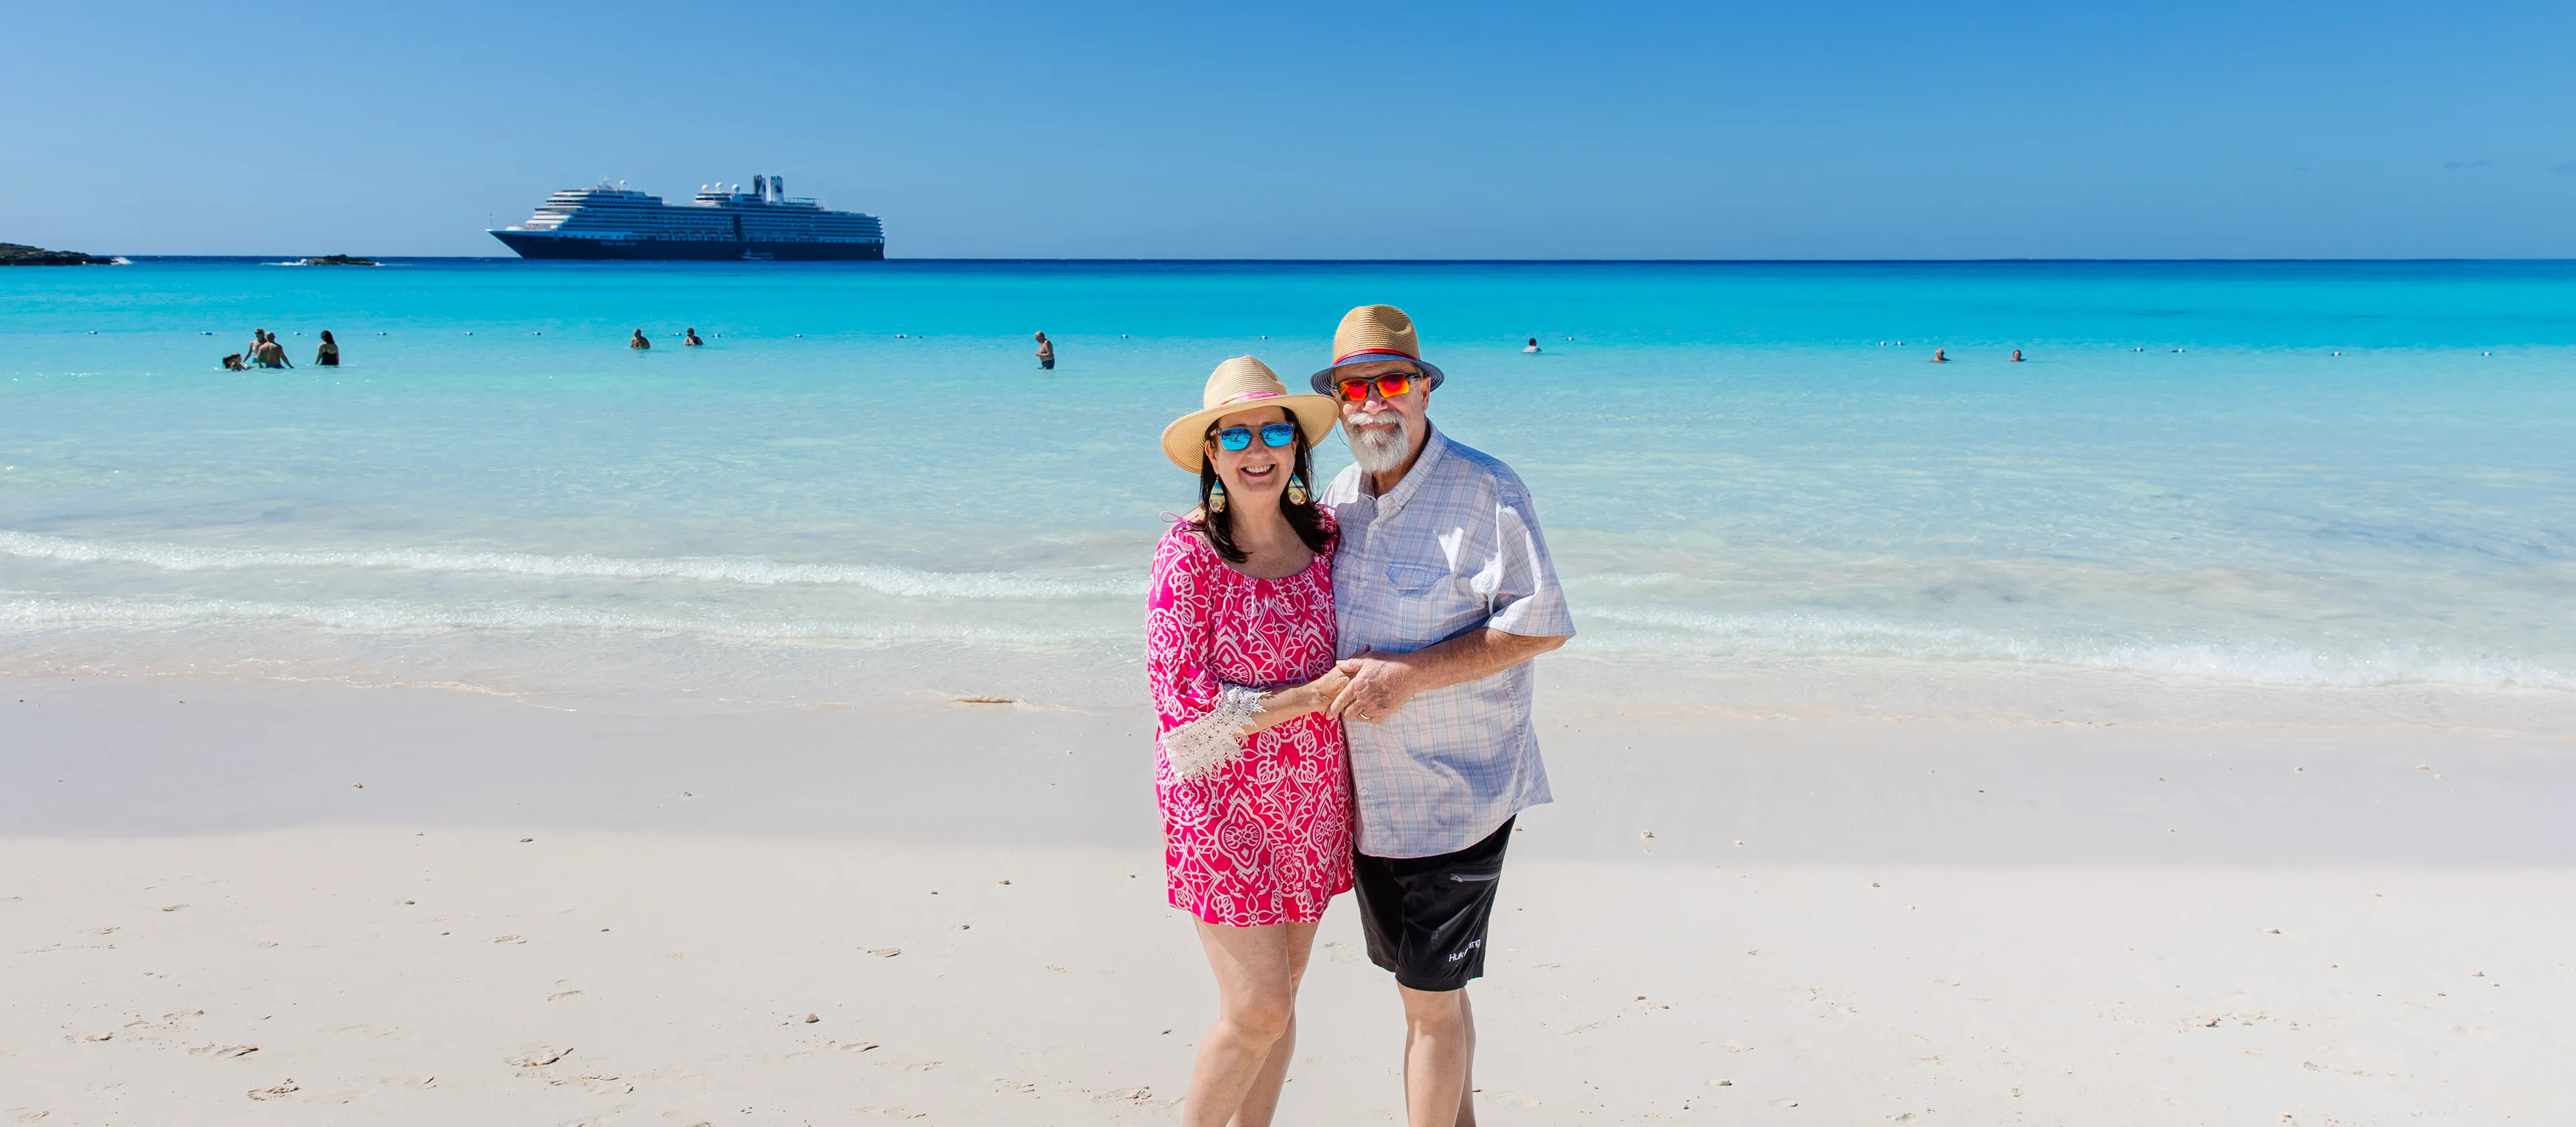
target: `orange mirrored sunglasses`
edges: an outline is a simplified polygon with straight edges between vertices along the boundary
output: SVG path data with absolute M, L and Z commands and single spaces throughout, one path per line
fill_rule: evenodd
M 1381 398 L 1392 399 L 1408 393 L 1419 373 L 1390 373 L 1371 378 L 1353 378 L 1341 380 L 1336 384 L 1340 399 L 1349 402 L 1364 402 L 1368 396 L 1369 387 L 1373 384 Z

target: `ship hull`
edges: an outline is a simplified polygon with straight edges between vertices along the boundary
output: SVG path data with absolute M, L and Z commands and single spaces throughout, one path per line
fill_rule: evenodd
M 884 259 L 883 242 L 782 241 L 637 238 L 610 240 L 503 230 L 489 232 L 523 258 L 555 260 L 710 261 L 770 260 L 783 261 L 875 261 Z

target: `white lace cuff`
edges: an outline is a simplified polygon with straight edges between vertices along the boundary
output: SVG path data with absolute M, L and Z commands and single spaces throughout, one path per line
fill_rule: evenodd
M 1163 751 L 1176 777 L 1186 781 L 1202 781 L 1241 753 L 1244 730 L 1260 713 L 1260 689 L 1222 684 L 1213 711 L 1163 734 Z

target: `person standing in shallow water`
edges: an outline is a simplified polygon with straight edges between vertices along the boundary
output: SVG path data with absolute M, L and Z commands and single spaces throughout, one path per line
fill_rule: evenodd
M 316 366 L 340 366 L 340 351 L 330 330 L 322 330 L 320 334 L 315 360 Z
M 1323 494 L 1343 539 L 1333 563 L 1340 671 L 1352 679 L 1329 709 L 1344 720 L 1357 817 L 1354 877 L 1369 957 L 1394 975 L 1407 1026 L 1403 1074 L 1409 1127 L 1473 1127 L 1474 1020 L 1466 987 L 1481 975 L 1504 856 L 1519 811 L 1552 801 L 1531 718 L 1535 657 L 1564 645 L 1575 629 L 1525 485 L 1505 463 L 1453 440 L 1428 422 L 1428 399 L 1445 374 L 1423 359 L 1414 325 L 1400 309 L 1378 304 L 1351 309 L 1336 331 L 1333 364 L 1310 377 L 1313 389 L 1334 395 L 1354 461 Z
M 693 327 L 688 327 L 682 343 L 684 347 L 692 347 L 703 346 L 704 342 L 695 331 Z
M 628 345 L 629 349 L 648 350 L 653 346 L 640 329 L 634 330 Z
M 1055 365 L 1055 353 L 1052 343 L 1042 330 L 1033 335 L 1038 346 L 1034 354 L 1038 360 L 1041 370 L 1052 370 Z
M 1296 1045 L 1295 999 L 1328 901 L 1352 887 L 1348 780 L 1341 725 L 1324 712 L 1348 681 L 1335 670 L 1334 523 L 1314 498 L 1308 450 L 1333 425 L 1334 405 L 1322 395 L 1291 395 L 1272 369 L 1248 355 L 1225 361 L 1208 378 L 1200 408 L 1167 426 L 1161 440 L 1166 458 L 1198 479 L 1200 507 L 1174 524 L 1158 545 L 1149 580 L 1146 671 L 1157 714 L 1155 789 L 1164 829 L 1168 904 L 1190 913 L 1217 985 L 1218 1019 L 1199 1044 L 1181 1115 L 1190 1127 L 1268 1127 Z

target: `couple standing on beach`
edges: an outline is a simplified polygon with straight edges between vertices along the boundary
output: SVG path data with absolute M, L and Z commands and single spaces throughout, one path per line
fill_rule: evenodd
M 1200 477 L 1200 506 L 1165 535 L 1152 565 L 1147 670 L 1159 715 L 1157 793 L 1165 826 L 1168 902 L 1192 914 L 1219 988 L 1219 1019 L 1200 1045 L 1182 1116 L 1195 1127 L 1265 1127 L 1272 1119 L 1295 1045 L 1295 998 L 1327 902 L 1354 887 L 1371 961 L 1394 973 L 1407 1022 L 1404 1071 L 1409 1127 L 1472 1127 L 1474 1026 L 1465 986 L 1482 973 L 1487 925 L 1515 815 L 1551 799 L 1531 724 L 1532 657 L 1562 645 L 1574 629 L 1524 485 L 1505 464 L 1447 438 L 1426 416 L 1443 371 L 1423 359 L 1413 324 L 1401 310 L 1379 304 L 1352 309 L 1337 329 L 1333 364 L 1310 377 L 1314 394 L 1290 394 L 1274 371 L 1252 356 L 1226 360 L 1207 380 L 1202 409 L 1175 420 L 1162 435 L 1167 457 Z M 1308 450 L 1339 423 L 1357 463 L 1317 491 Z

